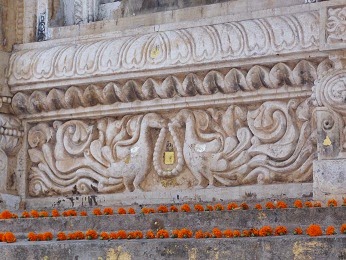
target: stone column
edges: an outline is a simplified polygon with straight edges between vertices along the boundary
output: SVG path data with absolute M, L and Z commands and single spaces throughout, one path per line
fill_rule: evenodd
M 320 77 L 316 82 L 313 96 L 315 100 L 316 112 L 318 159 L 314 163 L 313 177 L 314 179 L 313 190 L 315 199 L 322 200 L 333 198 L 341 199 L 346 196 L 346 104 L 346 55 L 341 53 L 330 57 L 333 62 L 326 62 L 325 70 L 319 73 Z

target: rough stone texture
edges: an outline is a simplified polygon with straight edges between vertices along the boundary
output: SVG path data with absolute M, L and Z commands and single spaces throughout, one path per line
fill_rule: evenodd
M 7 194 L 0 193 L 0 210 L 17 210 L 20 208 L 21 204 L 21 199 L 20 197 L 15 195 Z
M 250 238 L 218 239 L 194 240 L 196 239 L 179 239 L 123 241 L 88 241 L 48 242 L 5 244 L 0 245 L 1 254 L 0 259 L 27 259 L 29 260 L 38 259 L 122 259 L 126 260 L 133 259 L 211 259 L 324 259 L 337 260 L 344 259 L 346 254 L 345 245 L 345 236 L 327 237 L 312 238 L 306 237 L 284 236 L 286 237 Z
M 332 160 L 314 161 L 314 184 L 313 188 L 314 198 L 325 201 L 332 198 L 338 198 L 340 199 L 346 197 L 346 170 L 345 172 L 346 166 L 346 159 L 340 159 L 336 160 Z

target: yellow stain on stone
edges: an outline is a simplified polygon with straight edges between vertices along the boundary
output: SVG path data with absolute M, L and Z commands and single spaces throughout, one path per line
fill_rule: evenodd
M 321 242 L 316 241 L 306 242 L 302 242 L 298 241 L 294 243 L 293 247 L 292 251 L 293 249 L 294 260 L 312 260 L 311 252 L 313 252 L 317 249 L 320 250 L 325 247 L 327 246 L 327 245 Z
M 326 137 L 323 142 L 323 145 L 326 146 L 330 146 L 332 143 L 329 137 L 330 136 L 326 136 Z
M 150 53 L 150 57 L 153 59 L 157 58 L 159 56 L 160 52 L 160 50 L 158 46 L 155 46 L 155 47 L 151 49 Z
M 161 185 L 166 188 L 170 187 L 174 187 L 179 185 L 176 179 L 172 179 L 168 180 L 161 180 Z
M 192 260 L 197 260 L 197 248 L 190 248 L 192 249 L 188 249 L 188 256 L 189 258 L 187 259 Z
M 258 215 L 258 219 L 261 220 L 268 218 L 267 217 L 267 215 L 263 212 L 259 212 Z
M 124 164 L 129 164 L 131 160 L 131 157 L 129 156 L 127 156 L 124 161 L 126 163 Z
M 120 245 L 116 250 L 112 248 L 110 248 L 107 252 L 106 256 L 106 260 L 131 260 L 131 255 L 128 253 L 123 251 L 122 247 Z M 103 260 L 103 258 L 102 257 L 98 257 L 98 260 Z
M 43 259 L 44 260 L 49 260 L 49 257 L 48 256 L 44 256 Z

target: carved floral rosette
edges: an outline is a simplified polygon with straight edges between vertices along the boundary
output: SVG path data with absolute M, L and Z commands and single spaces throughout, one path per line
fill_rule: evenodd
M 222 109 L 211 108 L 206 110 L 198 109 L 185 109 L 163 113 L 151 113 L 135 115 L 127 115 L 120 118 L 108 117 L 92 120 L 78 120 L 46 122 L 35 125 L 28 132 L 29 155 L 31 162 L 31 168 L 29 174 L 29 194 L 35 197 L 68 194 L 115 193 L 124 192 L 138 192 L 167 189 L 171 187 L 189 189 L 194 188 L 235 186 L 251 184 L 306 182 L 312 180 L 312 164 L 315 154 L 315 133 L 311 125 L 312 106 L 309 99 L 293 99 L 284 101 L 270 101 L 244 106 L 232 105 Z M 165 164 L 164 158 L 166 150 L 165 145 L 167 141 L 171 143 L 175 161 L 171 164 Z

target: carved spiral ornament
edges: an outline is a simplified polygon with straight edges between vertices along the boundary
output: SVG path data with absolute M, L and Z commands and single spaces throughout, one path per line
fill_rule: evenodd
M 330 109 L 343 115 L 346 115 L 346 70 L 341 70 L 326 77 L 317 83 L 314 89 L 314 94 L 317 106 L 324 106 Z

